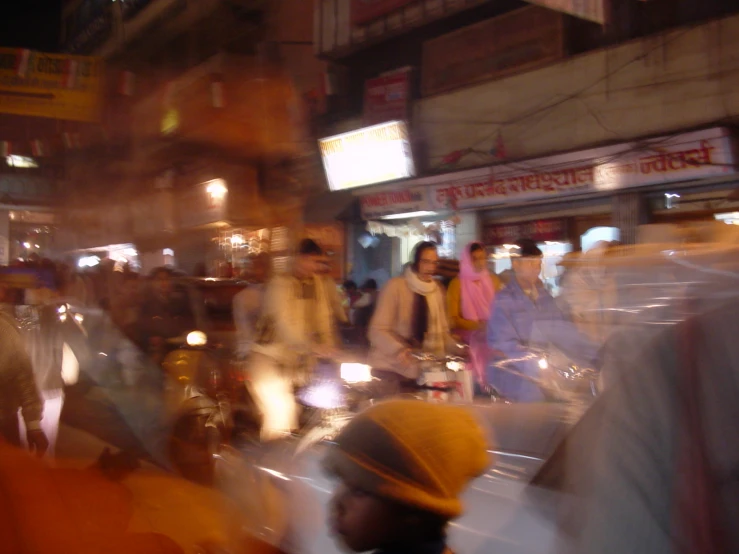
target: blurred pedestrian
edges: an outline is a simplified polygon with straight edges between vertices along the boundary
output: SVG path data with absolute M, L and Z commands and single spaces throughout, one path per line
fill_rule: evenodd
M 350 321 L 349 308 L 348 304 L 342 296 L 342 292 L 336 282 L 331 276 L 332 270 L 331 259 L 324 250 L 324 253 L 319 260 L 318 265 L 318 273 L 324 280 L 326 289 L 329 294 L 335 320 L 340 323 L 347 325 Z
M 290 274 L 275 275 L 266 286 L 261 316 L 258 324 L 256 342 L 252 348 L 252 355 L 249 360 L 252 392 L 263 416 L 262 436 L 266 439 L 279 438 L 297 427 L 298 410 L 293 393 L 294 386 L 303 383 L 311 374 L 317 358 L 334 358 L 337 345 L 336 319 L 338 315 L 332 298 L 337 295 L 335 286 L 322 273 L 325 257 L 323 249 L 312 239 L 304 239 L 298 246 Z
M 378 289 L 377 282 L 373 279 L 369 279 L 361 286 L 361 295 L 354 305 L 352 321 L 355 331 L 355 342 L 360 345 L 365 346 L 369 345 L 367 334 L 370 322 L 374 314 L 376 308 Z
M 261 313 L 264 298 L 265 284 L 269 279 L 271 271 L 271 262 L 268 254 L 260 253 L 252 258 L 247 277 L 249 285 L 233 297 L 233 314 L 237 337 L 237 348 L 240 355 L 245 356 L 250 350 L 255 341 L 257 325 Z
M 61 301 L 58 291 L 58 271 L 46 263 L 43 268 L 52 275 L 52 282 L 39 281 L 40 287 L 27 289 L 26 305 L 16 306 L 16 319 L 30 359 L 36 384 L 43 401 L 43 419 L 40 426 L 48 440 L 47 455 L 54 456 L 64 398 L 63 364 L 64 360 L 64 338 L 58 310 Z M 21 439 L 26 434 L 23 420 L 21 426 Z
M 487 323 L 490 317 L 496 291 L 502 288 L 500 280 L 488 270 L 487 255 L 484 245 L 478 242 L 472 242 L 463 249 L 459 275 L 450 282 L 447 294 L 447 306 L 452 332 L 460 336 L 470 347 L 470 358 L 471 368 L 479 385 L 484 385 L 486 381 L 487 350 L 486 335 Z
M 355 302 L 360 298 L 361 294 L 356 283 L 352 280 L 345 280 L 342 287 L 345 295 L 348 301 L 348 308 L 351 309 L 353 308 Z
M 19 420 L 18 415 L 20 410 L 25 425 L 27 442 L 30 448 L 38 454 L 43 455 L 48 447 L 48 440 L 41 427 L 41 422 L 43 411 L 43 402 L 37 387 L 30 358 L 14 317 L 5 308 L 0 313 L 0 437 L 14 445 L 20 446 L 21 442 Z M 5 301 L 6 287 L 0 284 L 0 303 Z
M 612 330 L 613 318 L 613 309 L 617 303 L 615 282 L 610 277 L 608 271 L 608 256 L 612 248 L 606 241 L 600 241 L 584 254 L 580 256 L 567 272 L 562 286 L 560 302 L 566 312 L 582 332 L 589 336 L 592 340 L 601 345 L 605 343 Z
M 141 286 L 139 277 L 136 273 L 130 272 L 123 275 L 123 279 L 111 299 L 110 306 L 111 308 L 110 315 L 113 322 L 128 338 L 135 339 L 136 333 L 136 327 L 139 317 L 139 311 L 141 304 Z
M 412 400 L 392 400 L 374 405 L 354 418 L 341 432 L 324 460 L 325 469 L 340 479 L 331 501 L 330 524 L 338 541 L 353 552 L 442 554 L 451 552 L 447 544 L 446 532 L 449 522 L 460 516 L 463 510 L 460 497 L 470 481 L 484 472 L 489 463 L 484 434 L 471 415 L 461 407 L 428 403 Z
M 167 340 L 178 338 L 195 327 L 195 315 L 186 292 L 176 284 L 171 269 L 164 267 L 152 270 L 149 290 L 143 294 L 139 312 L 138 330 L 139 340 L 143 350 L 150 353 L 157 364 L 161 363 L 168 350 L 172 347 Z
M 702 553 L 719 554 L 739 552 L 739 493 L 739 437 L 734 426 L 739 417 L 739 320 L 736 315 L 739 305 L 736 295 L 736 262 L 733 277 L 722 284 L 714 275 L 697 271 L 691 276 L 706 298 L 694 299 L 689 303 L 691 315 L 679 324 L 658 326 L 661 331 L 634 353 L 627 348 L 610 348 L 608 370 L 616 377 L 605 393 L 560 446 L 548 464 L 543 484 L 563 491 L 561 552 L 569 554 L 604 553 L 663 554 Z M 644 334 L 640 326 L 634 332 Z

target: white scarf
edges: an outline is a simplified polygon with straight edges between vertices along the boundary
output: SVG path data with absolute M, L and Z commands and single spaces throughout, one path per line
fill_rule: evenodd
M 423 281 L 408 267 L 405 271 L 404 277 L 409 288 L 412 292 L 426 297 L 428 308 L 428 328 L 424 340 L 423 347 L 424 351 L 440 356 L 446 354 L 446 338 L 447 334 L 446 315 L 444 311 L 442 299 L 440 298 L 441 292 L 437 283 L 433 280 L 429 282 Z

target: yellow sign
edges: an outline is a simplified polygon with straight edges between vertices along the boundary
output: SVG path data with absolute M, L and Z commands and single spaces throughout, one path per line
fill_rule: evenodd
M 100 120 L 101 98 L 100 82 L 102 75 L 102 62 L 97 58 L 51 54 L 25 50 L 2 48 L 0 52 L 0 113 L 52 118 L 75 121 L 94 122 Z
M 171 108 L 165 114 L 162 120 L 161 129 L 161 133 L 164 135 L 170 135 L 176 132 L 179 128 L 180 121 L 179 114 L 178 110 Z

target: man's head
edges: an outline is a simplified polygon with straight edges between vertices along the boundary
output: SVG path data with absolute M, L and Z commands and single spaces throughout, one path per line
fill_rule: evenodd
M 428 241 L 423 241 L 415 247 L 411 269 L 423 281 L 429 282 L 433 280 L 438 264 L 438 255 L 436 243 Z
M 348 280 L 343 283 L 343 287 L 344 291 L 348 294 L 353 294 L 357 292 L 358 288 L 356 283 L 352 280 Z
M 311 239 L 303 239 L 298 246 L 295 258 L 294 271 L 295 275 L 300 278 L 307 278 L 312 277 L 321 272 L 321 267 L 324 257 L 324 252 L 317 242 Z
M 487 255 L 485 249 L 482 243 L 477 242 L 473 242 L 469 247 L 470 257 L 474 268 L 476 272 L 481 273 L 487 270 Z
M 173 279 L 172 272 L 167 268 L 161 267 L 154 270 L 151 274 L 152 286 L 154 291 L 161 296 L 167 296 L 173 291 Z
M 325 468 L 341 480 L 333 498 L 330 525 L 340 540 L 356 553 L 442 539 L 447 522 L 461 515 L 462 507 L 459 497 L 470 481 L 484 472 L 489 462 L 484 433 L 465 408 L 408 400 L 390 400 L 371 407 L 353 419 L 340 434 L 324 462 Z
M 538 280 L 541 272 L 543 253 L 532 239 L 521 239 L 516 244 L 516 248 L 511 252 L 512 260 L 512 268 L 515 274 L 517 280 L 523 287 L 532 287 Z
M 378 288 L 378 287 L 377 283 L 375 279 L 367 279 L 362 286 L 362 291 L 368 293 L 372 293 L 377 292 Z

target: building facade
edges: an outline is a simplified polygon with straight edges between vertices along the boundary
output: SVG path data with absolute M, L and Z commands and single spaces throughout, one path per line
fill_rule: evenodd
M 457 230 L 448 248 L 456 253 L 471 238 L 485 241 L 499 271 L 507 265 L 505 245 L 524 233 L 539 241 L 555 259 L 567 250 L 585 248 L 598 239 L 636 242 L 640 224 L 728 218 L 738 207 L 727 197 L 737 187 L 734 126 L 739 112 L 738 73 L 733 55 L 739 24 L 739 7 L 734 2 L 717 0 L 703 3 L 654 1 L 601 2 L 603 24 L 546 8 L 549 2 L 437 1 L 358 2 L 322 0 L 317 4 L 316 47 L 318 55 L 330 61 L 338 92 L 326 121 L 326 134 L 345 133 L 388 118 L 407 119 L 417 177 L 354 190 L 360 199 L 363 217 L 378 231 L 399 235 L 399 253 L 407 252 L 406 242 L 420 240 L 425 232 L 412 232 L 420 223 L 437 232 L 449 221 Z M 577 3 L 557 3 L 562 10 Z
M 116 3 L 81 0 L 67 3 L 63 18 L 64 50 L 104 57 L 107 68 L 106 109 L 93 144 L 102 145 L 96 163 L 81 155 L 70 171 L 79 189 L 96 195 L 95 205 L 67 206 L 67 225 L 70 248 L 81 256 L 111 256 L 139 264 L 144 271 L 173 261 L 181 270 L 214 275 L 220 269 L 242 264 L 247 256 L 261 249 L 284 250 L 287 244 L 274 229 L 289 227 L 291 236 L 299 231 L 305 201 L 322 180 L 315 145 L 309 134 L 310 115 L 306 99 L 319 88 L 324 64 L 312 52 L 312 6 L 298 0 L 268 2 L 253 0 L 134 0 Z M 134 251 L 137 260 L 128 260 Z

